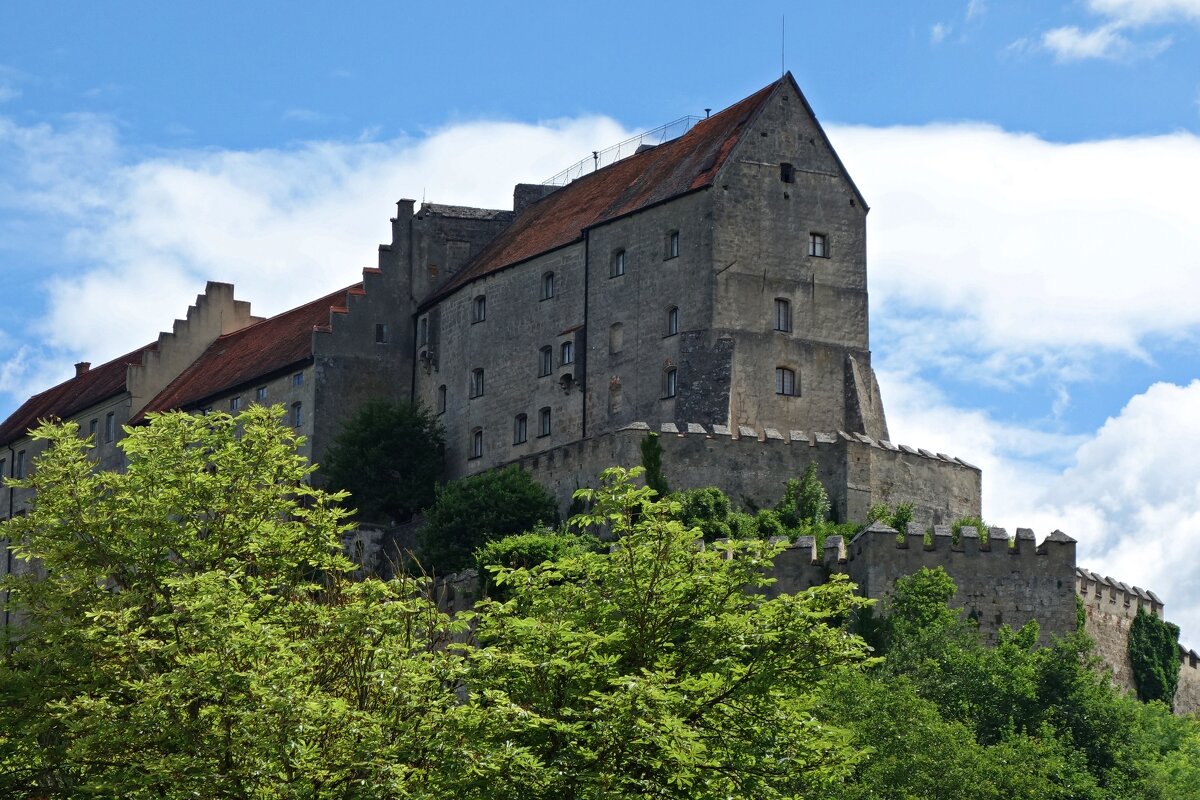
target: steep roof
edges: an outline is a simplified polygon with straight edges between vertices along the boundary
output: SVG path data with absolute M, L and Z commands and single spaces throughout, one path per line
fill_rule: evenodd
M 789 74 L 724 110 L 696 124 L 685 135 L 619 161 L 576 180 L 527 207 L 497 238 L 435 290 L 428 302 L 434 302 L 471 281 L 580 239 L 585 229 L 710 185 L 746 128 L 778 86 L 793 79 Z
M 360 283 L 217 338 L 204 353 L 151 400 L 132 422 L 140 421 L 146 414 L 190 407 L 209 398 L 305 361 L 312 356 L 314 330 L 328 330 L 331 314 L 345 311 L 349 294 L 362 292 Z
M 154 342 L 96 367 L 32 397 L 19 407 L 0 427 L 0 443 L 5 445 L 22 438 L 42 419 L 66 419 L 86 409 L 127 391 L 126 381 L 129 366 L 142 364 L 144 354 L 158 349 L 158 343 Z

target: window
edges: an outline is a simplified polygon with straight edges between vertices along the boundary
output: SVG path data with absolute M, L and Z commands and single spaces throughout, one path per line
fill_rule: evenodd
M 296 402 L 291 405 L 291 423 L 292 427 L 297 428 L 301 427 L 303 423 L 302 403 Z
M 774 302 L 775 315 L 774 328 L 776 331 L 787 332 L 791 332 L 791 324 L 790 301 L 783 298 L 776 298 Z
M 422 317 L 419 322 L 418 341 L 418 345 L 424 346 L 428 344 L 429 340 L 429 321 L 428 317 Z
M 229 409 L 231 413 L 239 411 L 241 404 L 241 396 L 235 396 L 229 400 Z
M 680 244 L 680 236 L 678 231 L 672 231 L 667 236 L 666 259 L 672 259 L 679 256 Z
M 474 428 L 471 434 L 471 452 L 470 459 L 476 459 L 481 458 L 483 453 L 483 433 L 481 428 Z
M 623 349 L 623 327 L 621 323 L 614 323 L 610 326 L 609 345 L 609 351 L 611 355 L 619 352 Z
M 388 325 L 385 323 L 377 323 L 375 326 L 375 339 L 376 343 L 387 343 L 388 339 Z
M 292 377 L 292 383 L 293 387 L 300 387 L 304 385 L 304 376 L 303 372 L 297 372 Z
M 552 349 L 549 345 L 542 347 L 539 351 L 539 368 L 538 373 L 539 377 L 547 376 L 553 371 L 552 360 Z
M 255 394 L 255 398 L 257 402 L 261 402 L 267 399 L 267 386 L 256 387 Z
M 539 412 L 539 437 L 549 436 L 551 432 L 551 409 L 548 407 L 542 407 Z
M 679 333 L 679 309 L 675 306 L 671 306 L 667 312 L 666 336 L 673 336 Z
M 0 459 L 0 478 L 8 477 L 6 474 L 7 463 L 6 459 Z M 3 481 L 0 481 L 0 488 L 4 488 L 2 486 Z
M 793 396 L 797 395 L 796 386 L 795 372 L 791 369 L 784 367 L 777 367 L 775 372 L 776 374 L 776 393 L 782 395 Z
M 472 324 L 481 322 L 486 319 L 486 297 L 482 295 L 474 297 L 472 308 Z
M 436 399 L 436 403 L 437 413 L 444 413 L 446 410 L 446 385 L 440 385 L 437 390 Z
M 673 367 L 664 370 L 663 387 L 663 394 L 664 398 L 672 398 L 676 396 L 677 392 L 677 369 Z
M 115 432 L 115 415 L 113 411 L 106 414 L 105 423 L 105 442 L 111 442 L 114 440 Z
M 827 241 L 827 236 L 822 233 L 810 233 L 809 238 L 809 248 L 808 253 L 810 256 L 826 258 L 829 256 Z
M 794 183 L 795 179 L 795 169 L 792 164 L 784 162 L 780 166 L 780 178 L 782 182 L 789 183 Z
M 471 372 L 470 395 L 472 398 L 484 395 L 484 369 L 478 368 Z
M 610 277 L 615 277 L 624 276 L 626 269 L 626 254 L 624 249 L 614 251 L 610 268 Z
M 548 272 L 542 275 L 541 288 L 541 299 L 546 300 L 554 297 L 555 289 L 555 277 L 553 272 Z
M 96 443 L 96 436 L 98 428 L 98 419 L 92 419 L 89 423 L 89 437 L 92 439 L 93 443 Z
M 513 445 L 520 444 L 527 442 L 527 414 L 517 414 L 514 420 L 514 434 Z
M 560 364 L 565 365 L 573 363 L 574 359 L 573 342 L 568 341 L 561 344 L 560 353 Z
M 16 453 L 14 464 L 14 477 L 20 479 L 25 477 L 25 459 L 26 451 L 22 450 Z

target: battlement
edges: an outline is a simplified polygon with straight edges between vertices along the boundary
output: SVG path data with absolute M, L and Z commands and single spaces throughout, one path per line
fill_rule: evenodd
M 1099 575 L 1084 568 L 1076 568 L 1077 593 L 1087 606 L 1094 607 L 1101 613 L 1111 614 L 1131 618 L 1135 616 L 1139 607 L 1159 618 L 1163 618 L 1164 603 L 1154 592 L 1124 583 L 1113 578 Z

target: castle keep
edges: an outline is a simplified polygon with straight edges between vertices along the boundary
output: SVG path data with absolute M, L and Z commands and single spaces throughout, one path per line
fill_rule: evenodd
M 564 185 L 518 184 L 510 211 L 401 201 L 377 263 L 354 285 L 268 319 L 255 317 L 227 284 L 211 283 L 182 320 L 156 341 L 96 368 L 81 362 L 74 378 L 29 399 L 0 428 L 0 474 L 20 478 L 38 453 L 26 432 L 42 418 L 74 419 L 94 440 L 100 465 L 119 468 L 121 427 L 167 409 L 236 411 L 251 403 L 281 403 L 317 462 L 348 418 L 369 398 L 417 399 L 438 414 L 446 433 L 446 477 L 451 479 L 516 462 L 552 491 L 563 506 L 606 465 L 638 463 L 638 444 L 648 431 L 659 432 L 673 489 L 717 485 L 736 501 L 767 505 L 780 497 L 786 483 L 814 462 L 840 521 L 864 519 L 874 503 L 912 503 L 922 528 L 981 513 L 980 469 L 952 456 L 893 443 L 871 362 L 865 244 L 867 207 L 790 73 L 672 140 L 648 147 Z M 1073 626 L 1076 583 L 1073 545 L 1052 537 L 1039 549 L 1018 532 L 1013 553 L 949 549 L 936 535 L 934 548 L 889 546 L 870 529 L 832 555 L 805 553 L 798 543 L 781 563 L 802 582 L 841 564 L 873 597 L 923 562 L 946 560 L 984 627 L 1039 617 L 1050 632 Z M 0 491 L 0 519 L 20 512 L 31 499 L 8 487 Z

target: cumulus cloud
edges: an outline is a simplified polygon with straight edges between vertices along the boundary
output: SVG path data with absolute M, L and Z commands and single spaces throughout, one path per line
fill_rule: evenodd
M 1088 0 L 1088 5 L 1091 10 L 1128 25 L 1140 25 L 1181 21 L 1200 21 L 1200 0 Z
M 1097 355 L 1108 352 L 1149 360 L 1148 338 L 1194 337 L 1200 326 L 1200 237 L 1188 188 L 1200 180 L 1200 137 L 1188 134 L 1061 144 L 980 124 L 885 128 L 833 127 L 830 133 L 872 207 L 868 245 L 874 320 L 879 330 L 876 347 L 901 362 L 958 371 L 966 377 L 1001 384 L 1019 384 L 1044 375 L 1073 380 L 1087 375 Z
M 930 36 L 931 43 L 938 44 L 942 42 L 951 31 L 951 27 L 940 22 L 935 24 L 931 27 Z
M 1127 55 L 1132 49 L 1132 43 L 1120 33 L 1120 25 L 1110 24 L 1086 32 L 1075 26 L 1066 26 L 1046 31 L 1042 36 L 1042 45 L 1053 53 L 1059 61 L 1075 61 L 1096 58 L 1119 58 Z

